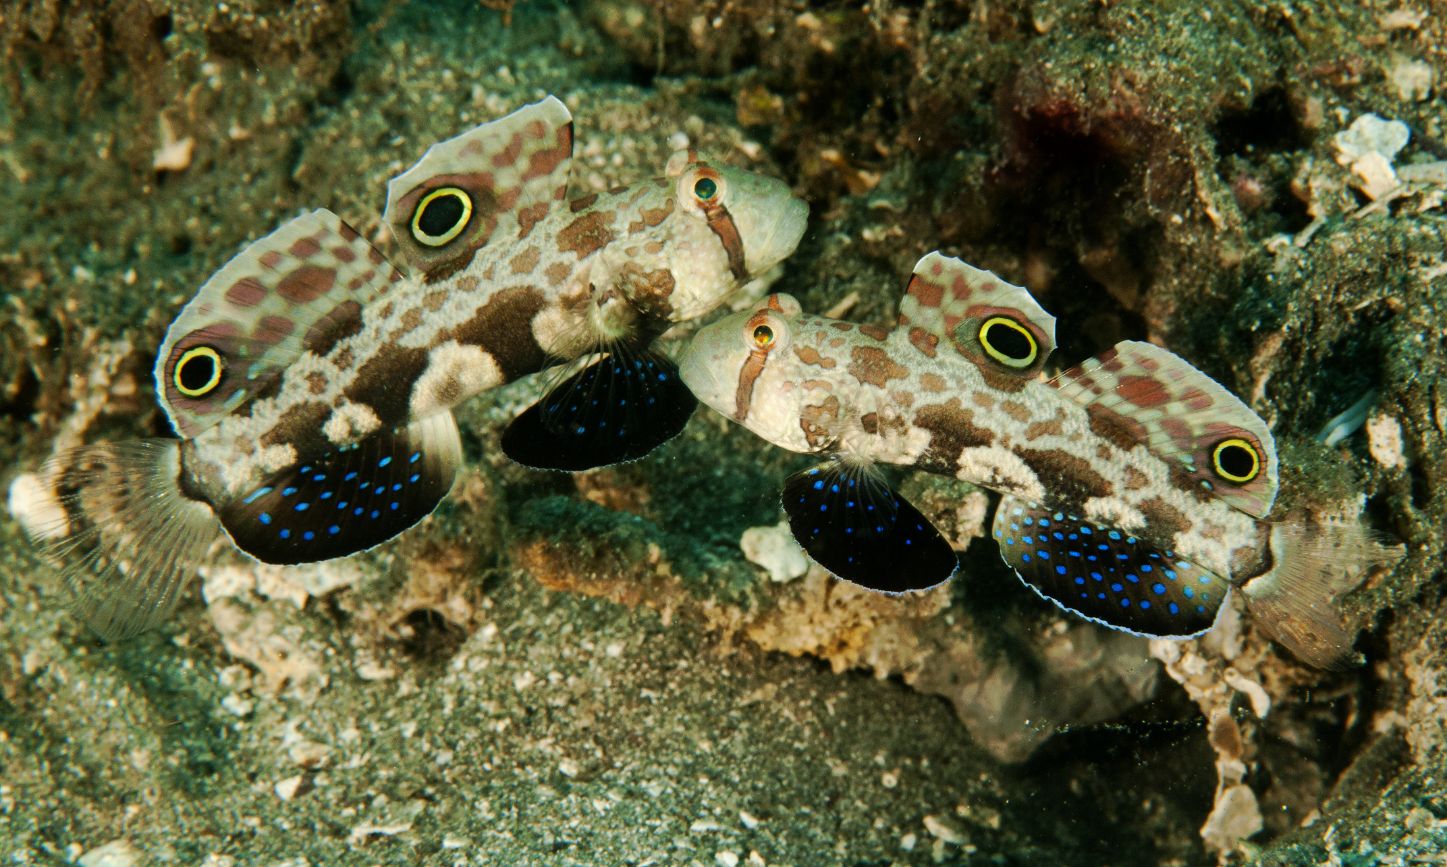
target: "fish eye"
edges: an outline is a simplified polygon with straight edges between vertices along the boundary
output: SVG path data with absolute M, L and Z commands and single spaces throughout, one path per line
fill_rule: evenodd
M 766 349 L 771 346 L 774 342 L 775 337 L 773 329 L 767 325 L 759 325 L 752 330 L 752 339 L 755 346 L 761 349 Z
M 1035 362 L 1039 354 L 1037 341 L 1030 331 L 1013 319 L 1003 316 L 994 316 L 989 318 L 979 327 L 978 338 L 986 353 L 992 358 L 1008 367 L 1019 369 L 1028 367 Z
M 1261 471 L 1261 459 L 1258 451 L 1252 443 L 1238 436 L 1220 441 L 1212 450 L 1213 469 L 1220 478 L 1235 484 L 1245 484 L 1256 478 Z
M 456 187 L 442 187 L 431 192 L 420 201 L 414 211 L 411 226 L 413 238 L 419 243 L 429 247 L 440 247 L 456 239 L 467 227 L 473 213 L 472 199 L 466 191 Z
M 184 396 L 190 398 L 198 398 L 207 395 L 217 387 L 222 377 L 223 363 L 219 354 L 213 347 L 201 345 L 193 347 L 185 351 L 176 363 L 173 372 L 173 381 L 177 390 Z
M 718 190 L 718 183 L 709 177 L 698 178 L 694 185 L 693 191 L 696 198 L 703 202 L 706 202 L 714 198 Z

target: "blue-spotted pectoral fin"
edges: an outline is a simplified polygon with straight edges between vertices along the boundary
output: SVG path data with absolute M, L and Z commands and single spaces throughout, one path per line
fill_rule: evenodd
M 831 461 L 795 474 L 786 479 L 781 500 L 794 537 L 813 559 L 837 577 L 873 591 L 890 594 L 925 590 L 941 584 L 953 575 L 959 562 L 949 543 L 915 507 L 889 487 L 872 468 L 852 465 L 845 461 Z
M 1005 561 L 1013 568 L 1024 583 L 1046 599 L 1071 613 L 1113 628 L 1150 637 L 1186 638 L 1201 634 L 1213 626 L 1230 586 L 1214 573 L 1119 530 L 1036 506 L 1006 495 L 997 508 L 992 531 Z
M 1050 382 L 1065 397 L 1086 407 L 1092 431 L 1125 449 L 1141 443 L 1153 454 L 1177 466 L 1190 485 L 1204 487 L 1234 508 L 1261 519 L 1273 506 L 1278 486 L 1278 464 L 1274 440 L 1264 421 L 1235 395 L 1179 357 L 1153 344 L 1126 340 L 1093 359 L 1060 374 Z
M 314 562 L 362 552 L 394 537 L 429 515 L 449 492 L 462 457 L 457 425 L 450 413 L 439 413 L 400 429 L 376 433 L 350 446 L 316 457 L 273 474 L 252 492 L 219 508 L 220 521 L 238 547 L 265 563 L 287 564 Z
M 61 569 L 77 612 L 93 630 L 106 640 L 121 640 L 157 626 L 166 620 L 208 549 L 221 534 L 211 507 L 182 493 L 180 442 L 172 438 L 97 444 L 57 455 L 37 474 L 18 477 L 10 494 L 11 509 L 44 554 Z
M 544 397 L 511 422 L 502 437 L 502 449 L 510 459 L 532 468 L 575 472 L 638 459 L 681 432 L 698 403 L 681 379 L 676 364 L 656 351 L 632 352 L 620 348 L 610 352 L 551 389 Z

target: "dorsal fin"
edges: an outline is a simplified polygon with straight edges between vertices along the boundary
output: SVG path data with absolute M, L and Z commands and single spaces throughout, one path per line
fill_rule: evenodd
M 362 307 L 402 278 L 400 274 L 352 228 L 330 211 L 319 209 L 294 219 L 244 249 L 209 279 L 172 324 L 159 351 L 154 373 L 158 397 L 172 424 L 183 437 L 193 437 L 253 397 L 307 350 L 323 350 L 360 326 Z
M 1064 396 L 1088 408 L 1092 429 L 1125 448 L 1140 442 L 1161 459 L 1180 464 L 1191 481 L 1204 486 L 1233 507 L 1260 519 L 1270 511 L 1278 488 L 1277 457 L 1273 439 L 1264 422 L 1235 395 L 1179 357 L 1153 344 L 1126 340 L 1097 357 L 1060 374 L 1050 382 Z
M 571 115 L 561 101 L 552 96 L 431 147 L 416 165 L 388 183 L 388 200 L 384 215 L 402 252 L 403 260 L 423 271 L 430 282 L 465 267 L 479 248 L 496 238 L 520 238 L 564 200 L 570 170 L 573 141 Z
M 900 305 L 899 325 L 922 329 L 983 367 L 1027 379 L 1037 374 L 1055 345 L 1054 318 L 1039 305 L 1026 289 L 936 251 L 924 256 L 917 264 Z

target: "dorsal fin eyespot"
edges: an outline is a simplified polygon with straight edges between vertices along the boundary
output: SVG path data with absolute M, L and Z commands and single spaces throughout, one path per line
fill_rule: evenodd
M 929 333 L 993 374 L 1023 381 L 1035 377 L 1055 347 L 1054 320 L 1023 287 L 1011 284 L 995 275 L 934 251 L 918 261 L 900 306 L 899 324 Z
M 348 315 L 386 291 L 402 277 L 383 257 L 335 214 L 320 209 L 294 219 L 243 249 L 205 283 L 171 326 L 159 352 L 154 372 L 159 398 L 174 427 L 184 437 L 193 437 L 262 391 L 306 351 L 333 344 L 356 327 L 360 318 Z M 199 376 L 208 358 L 218 376 Z
M 390 182 L 384 219 L 390 226 L 405 261 L 419 268 L 432 281 L 469 265 L 476 251 L 498 237 L 522 238 L 565 198 L 573 146 L 571 115 L 560 100 L 550 97 L 432 146 L 416 165 Z
M 1234 394 L 1177 356 L 1153 344 L 1127 340 L 1095 358 L 1060 374 L 1050 382 L 1061 395 L 1086 407 L 1092 430 L 1125 449 L 1141 443 L 1155 456 L 1184 468 L 1184 484 L 1204 487 L 1231 506 L 1260 519 L 1270 511 L 1278 486 L 1278 466 L 1274 441 L 1264 422 Z

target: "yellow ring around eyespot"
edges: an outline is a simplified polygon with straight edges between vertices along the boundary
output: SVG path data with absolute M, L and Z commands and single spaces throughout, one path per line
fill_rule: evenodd
M 473 209 L 471 197 L 463 190 L 456 187 L 445 187 L 434 190 L 424 197 L 415 208 L 411 224 L 413 238 L 425 246 L 440 247 L 456 239 L 469 224 Z M 447 231 L 436 235 L 429 234 L 420 227 L 421 219 L 429 204 L 444 196 L 458 199 L 462 205 L 461 215 Z
M 1213 469 L 1218 476 L 1227 481 L 1237 484 L 1243 484 L 1252 481 L 1259 475 L 1261 468 L 1261 459 L 1255 446 L 1250 442 L 1241 438 L 1229 438 L 1218 443 L 1212 450 Z M 1221 459 L 1222 452 L 1231 447 L 1242 448 L 1250 455 L 1252 463 L 1250 471 L 1242 475 L 1237 475 L 1229 472 L 1222 466 Z
M 1034 363 L 1039 354 L 1038 342 L 1029 330 L 1014 320 L 1003 316 L 993 316 L 983 322 L 977 334 L 981 345 L 990 357 L 1011 368 L 1022 369 Z M 1000 351 L 991 344 L 987 336 L 990 329 L 998 325 L 1002 325 L 1011 329 L 1024 336 L 1030 347 L 1029 355 L 1023 358 L 1015 358 Z
M 185 351 L 173 367 L 173 381 L 176 388 L 182 395 L 191 398 L 202 397 L 214 390 L 222 378 L 223 361 L 217 351 L 208 346 L 198 346 Z M 198 357 L 210 358 L 212 365 L 212 373 L 207 382 L 198 389 L 187 388 L 182 382 L 181 374 L 184 367 Z

